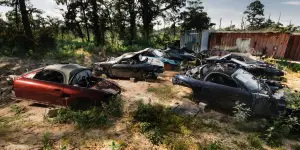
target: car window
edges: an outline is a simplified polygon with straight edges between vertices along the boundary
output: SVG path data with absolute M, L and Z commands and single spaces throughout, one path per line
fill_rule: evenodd
M 57 83 L 64 83 L 64 79 L 62 74 L 60 72 L 49 70 L 43 70 L 37 73 L 36 74 L 33 78 L 34 79 L 46 81 Z
M 82 71 L 78 73 L 71 79 L 72 81 L 71 80 L 71 85 L 80 84 L 79 82 L 82 82 L 80 81 L 90 78 L 88 77 L 92 77 L 92 72 L 89 70 L 86 70 Z
M 236 82 L 229 77 L 225 75 L 218 73 L 213 73 L 209 75 L 208 76 L 206 79 L 207 82 L 210 82 L 223 85 L 236 88 L 238 87 Z

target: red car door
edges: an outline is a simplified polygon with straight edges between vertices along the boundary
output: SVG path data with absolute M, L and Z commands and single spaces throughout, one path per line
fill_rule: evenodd
M 31 100 L 43 103 L 58 105 L 63 105 L 62 98 L 62 93 L 64 86 L 63 84 L 55 83 L 47 81 L 36 80 L 34 79 L 23 78 L 15 80 L 14 85 L 14 91 L 17 98 Z

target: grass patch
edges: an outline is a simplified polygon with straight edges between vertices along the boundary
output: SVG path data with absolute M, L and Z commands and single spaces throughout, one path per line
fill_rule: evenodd
M 16 114 L 17 115 L 18 114 L 25 113 L 26 112 L 26 108 L 25 107 L 21 107 L 15 104 L 14 104 L 10 106 L 12 112 Z
M 141 101 L 138 105 L 138 109 L 133 113 L 133 117 L 136 122 L 136 124 L 139 128 L 140 130 L 153 144 L 158 145 L 164 142 L 165 138 L 169 135 L 173 133 L 176 134 L 180 134 L 189 133 L 189 127 L 190 118 L 180 116 L 174 113 L 170 108 L 166 108 L 161 105 L 155 104 L 157 105 L 143 104 Z
M 263 149 L 263 141 L 257 136 L 253 135 L 249 135 L 247 139 L 248 139 L 248 141 L 252 147 L 256 148 L 257 149 L 261 149 L 259 150 Z
M 45 132 L 43 136 L 43 141 L 42 139 L 43 145 L 43 150 L 51 150 L 52 149 L 52 145 L 50 137 L 51 137 L 51 133 L 49 132 Z
M 157 87 L 149 87 L 147 90 L 147 91 L 155 94 L 159 99 L 164 100 L 168 100 L 174 98 L 175 98 L 175 96 L 176 92 L 174 90 L 172 86 L 168 85 L 161 85 Z
M 58 111 L 58 115 L 54 118 L 54 122 L 59 123 L 75 123 L 77 127 L 82 128 L 90 128 L 99 127 L 107 125 L 112 118 L 121 117 L 123 114 L 123 103 L 122 99 L 118 96 L 117 96 L 110 99 L 108 104 L 103 104 L 103 106 L 99 108 L 94 107 L 88 110 L 80 110 L 62 109 Z
M 224 148 L 219 144 L 221 143 L 216 142 L 212 142 L 212 143 L 201 145 L 200 146 L 199 150 L 220 150 Z

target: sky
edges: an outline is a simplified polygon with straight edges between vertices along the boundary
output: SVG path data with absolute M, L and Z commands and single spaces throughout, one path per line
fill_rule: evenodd
M 232 20 L 232 25 L 236 25 L 236 27 L 240 27 L 242 18 L 244 16 L 243 13 L 246 9 L 249 4 L 255 0 L 202 0 L 204 9 L 208 14 L 211 19 L 211 22 L 216 23 L 216 28 L 218 28 L 220 23 L 220 18 L 222 18 L 221 28 L 228 27 L 231 23 Z M 278 21 L 281 13 L 280 22 L 285 25 L 289 24 L 291 20 L 291 22 L 296 25 L 300 25 L 300 0 L 260 0 L 265 6 L 265 17 L 271 16 L 271 20 Z M 40 9 L 44 10 L 45 14 L 48 15 L 57 17 L 62 18 L 61 14 L 59 9 L 62 8 L 66 9 L 66 6 L 59 6 L 52 0 L 30 0 L 34 7 Z M 8 10 L 12 8 L 0 6 L 0 12 L 3 17 Z M 163 28 L 165 26 L 162 21 L 162 25 L 154 27 L 157 29 Z

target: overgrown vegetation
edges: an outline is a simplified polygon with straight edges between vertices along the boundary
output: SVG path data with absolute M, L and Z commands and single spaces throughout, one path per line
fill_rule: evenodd
M 52 145 L 50 137 L 51 137 L 51 133 L 49 132 L 45 132 L 43 136 L 43 142 L 42 140 L 43 144 L 43 150 L 51 150 L 52 149 Z
M 280 146 L 282 143 L 282 139 L 295 134 L 299 133 L 299 122 L 297 117 L 293 116 L 287 116 L 284 115 L 271 119 L 267 125 L 267 129 L 264 136 L 269 145 L 274 146 Z
M 112 119 L 116 117 L 121 117 L 123 113 L 123 103 L 122 99 L 118 96 L 117 97 L 111 98 L 108 103 L 109 104 L 103 104 L 103 106 L 98 108 L 96 107 L 91 108 L 87 110 L 80 110 L 62 109 L 58 111 L 58 115 L 55 117 L 54 121 L 57 123 L 75 123 L 77 127 L 82 128 L 88 128 L 101 127 L 105 126 L 109 123 L 110 119 Z
M 250 115 L 251 112 L 250 108 L 245 108 L 246 105 L 243 103 L 238 102 L 240 101 L 236 101 L 234 109 L 236 109 L 232 112 L 234 113 L 234 118 L 237 123 L 245 122 Z
M 172 136 L 172 134 L 180 134 L 189 133 L 188 129 L 189 131 L 190 126 L 188 125 L 190 121 L 189 120 L 190 118 L 185 117 L 178 115 L 173 112 L 171 108 L 165 108 L 164 106 L 156 104 L 156 105 L 147 104 L 143 104 L 141 101 L 138 105 L 138 109 L 134 112 L 133 117 L 137 124 L 140 130 L 152 143 L 156 145 L 160 144 L 164 142 L 166 137 L 168 136 Z

